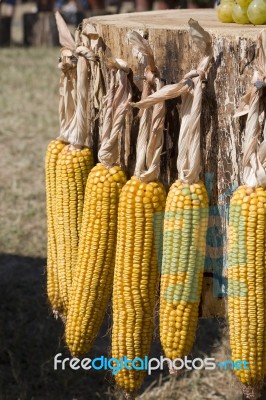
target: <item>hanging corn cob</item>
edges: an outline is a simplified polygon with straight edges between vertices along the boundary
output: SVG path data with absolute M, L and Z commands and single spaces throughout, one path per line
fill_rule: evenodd
M 47 228 L 48 243 L 47 250 L 47 292 L 50 303 L 55 316 L 61 312 L 63 307 L 59 291 L 57 260 L 56 235 L 56 167 L 59 155 L 68 141 L 67 130 L 74 116 L 76 99 L 75 97 L 76 77 L 76 65 L 75 58 L 71 50 L 64 48 L 61 51 L 61 59 L 58 68 L 62 71 L 60 79 L 60 95 L 59 108 L 60 130 L 60 136 L 57 140 L 52 140 L 47 147 L 45 163 L 46 189 Z
M 125 116 L 128 108 L 128 103 L 131 98 L 131 86 L 127 76 L 129 71 L 127 66 L 121 59 L 111 63 L 113 68 L 118 68 L 117 74 L 115 69 L 111 69 L 111 80 L 104 120 L 101 148 L 98 155 L 100 162 L 91 171 L 88 177 L 86 189 L 82 224 L 78 254 L 78 259 L 74 274 L 72 294 L 66 328 L 66 342 L 72 354 L 79 356 L 89 351 L 102 323 L 112 291 L 116 241 L 116 236 L 118 201 L 121 190 L 126 181 L 126 174 L 118 164 L 119 156 L 119 136 L 123 128 Z M 119 81 L 119 85 L 115 94 L 115 81 L 116 75 Z
M 154 107 L 152 118 L 152 127 L 150 131 L 148 119 L 150 110 L 145 110 L 141 118 L 137 148 L 137 161 L 134 175 L 123 188 L 119 201 L 118 216 L 118 227 L 114 282 L 113 299 L 112 358 L 121 359 L 126 356 L 128 360 L 133 360 L 138 357 L 142 359 L 149 354 L 154 327 L 153 321 L 159 272 L 158 268 L 156 243 L 158 246 L 162 230 L 163 213 L 166 195 L 163 185 L 157 181 L 163 139 L 162 138 L 165 110 L 163 102 Z M 114 376 L 117 385 L 129 394 L 134 392 L 141 386 L 144 376 L 143 371 L 123 368 Z M 154 76 L 155 66 L 151 50 L 146 41 L 134 31 L 129 37 L 130 41 L 138 48 L 141 53 L 148 57 L 151 70 L 146 70 L 146 74 L 149 78 L 149 82 L 154 82 Z M 145 80 L 143 92 L 147 93 L 150 84 Z M 161 88 L 161 81 L 155 77 L 156 89 Z
M 259 35 L 257 43 L 256 63 L 257 67 L 253 80 L 255 85 L 244 97 L 236 116 L 248 114 L 246 123 L 245 136 L 243 148 L 243 178 L 244 184 L 237 189 L 233 195 L 230 203 L 228 257 L 228 311 L 230 334 L 230 341 L 233 361 L 240 360 L 247 363 L 246 368 L 236 369 L 236 374 L 243 385 L 243 391 L 246 398 L 257 398 L 263 384 L 263 380 L 266 374 L 266 266 L 265 262 L 266 228 L 266 123 L 264 127 L 264 140 L 258 148 L 258 140 L 261 130 L 259 119 L 262 94 L 262 88 L 266 86 L 265 82 L 266 70 L 266 30 Z
M 53 140 L 48 145 L 46 153 L 45 165 L 46 185 L 46 202 L 47 224 L 47 234 L 48 238 L 47 249 L 47 294 L 54 314 L 56 315 L 62 310 L 62 305 L 59 293 L 59 287 L 57 273 L 57 258 L 55 226 L 56 222 L 56 200 L 55 196 L 56 192 L 56 165 L 59 153 L 61 152 L 64 146 L 64 143 L 58 140 Z
M 89 61 L 97 63 L 97 59 L 92 51 L 88 49 L 89 44 L 89 40 L 82 32 L 76 36 L 76 46 L 65 24 L 59 14 L 56 15 L 60 39 L 77 58 L 77 71 L 76 106 L 73 116 L 64 133 L 64 137 L 68 143 L 59 154 L 56 165 L 56 222 L 55 226 L 56 240 L 57 270 L 57 279 L 60 297 L 60 314 L 64 320 L 67 312 L 70 295 L 71 291 L 73 270 L 77 260 L 78 243 L 82 217 L 85 187 L 88 174 L 93 165 L 93 158 L 89 143 L 87 114 L 88 90 L 88 69 L 90 66 Z M 65 98 L 71 97 L 72 93 L 68 92 L 65 96 Z
M 57 188 L 56 201 L 57 225 L 57 246 L 60 295 L 62 298 L 64 309 L 64 313 L 67 314 L 71 293 L 73 273 L 77 260 L 79 238 L 81 227 L 85 189 L 88 175 L 93 165 L 93 159 L 92 150 L 85 145 L 88 133 L 87 120 L 88 72 L 87 58 L 94 58 L 93 54 L 88 53 L 85 46 L 80 46 L 75 50 L 78 56 L 77 69 L 77 106 L 75 118 L 70 129 L 70 145 L 66 146 L 59 156 L 56 171 L 56 184 Z
M 64 316 L 66 315 L 68 308 L 71 291 L 73 273 L 77 260 L 78 244 L 81 225 L 84 199 L 84 195 L 87 177 L 93 165 L 93 158 L 91 149 L 86 147 L 80 148 L 68 144 L 59 155 L 56 170 L 56 209 L 57 223 L 56 227 L 57 241 L 57 254 L 58 266 L 59 286 L 60 296 L 62 300 Z
M 194 342 L 198 318 L 198 309 L 201 295 L 203 274 L 205 258 L 206 236 L 208 217 L 208 196 L 203 182 L 199 180 L 200 166 L 200 122 L 202 91 L 202 82 L 212 56 L 211 41 L 210 35 L 202 29 L 196 21 L 190 20 L 191 34 L 193 41 L 196 36 L 196 42 L 200 48 L 205 49 L 205 56 L 199 65 L 198 70 L 194 70 L 189 73 L 177 84 L 166 86 L 146 99 L 136 104 L 141 109 L 156 104 L 160 101 L 176 97 L 182 94 L 181 125 L 179 139 L 179 155 L 177 161 L 177 167 L 180 179 L 173 183 L 167 196 L 164 220 L 163 249 L 160 294 L 160 338 L 166 357 L 170 359 L 181 358 L 190 353 Z
M 205 258 L 206 236 L 208 217 L 208 196 L 203 182 L 199 180 L 200 164 L 200 122 L 202 91 L 202 83 L 212 55 L 210 43 L 211 39 L 208 34 L 192 23 L 191 28 L 193 39 L 193 29 L 200 34 L 200 42 L 205 49 L 206 55 L 198 67 L 199 72 L 191 71 L 192 86 L 182 96 L 181 126 L 179 140 L 179 152 L 177 163 L 179 178 L 171 187 L 167 197 L 164 224 L 163 254 L 160 295 L 160 338 L 165 353 L 170 359 L 181 358 L 187 355 L 191 352 L 195 337 L 198 318 L 198 310 L 201 294 Z

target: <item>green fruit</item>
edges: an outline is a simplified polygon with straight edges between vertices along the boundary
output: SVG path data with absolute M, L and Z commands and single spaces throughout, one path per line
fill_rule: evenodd
M 250 23 L 249 19 L 247 15 L 247 8 L 243 8 L 238 4 L 234 4 L 233 8 L 232 9 L 232 17 L 234 21 L 235 22 L 239 24 L 248 24 Z
M 243 8 L 247 8 L 252 1 L 253 0 L 236 0 L 237 5 L 238 4 Z
M 247 12 L 248 17 L 252 24 L 257 25 L 262 25 L 266 23 L 266 1 L 264 0 L 253 0 L 248 7 Z
M 217 14 L 219 21 L 227 23 L 234 22 L 232 16 L 232 9 L 234 5 L 234 3 L 230 2 L 224 2 L 226 3 L 221 3 L 217 8 Z

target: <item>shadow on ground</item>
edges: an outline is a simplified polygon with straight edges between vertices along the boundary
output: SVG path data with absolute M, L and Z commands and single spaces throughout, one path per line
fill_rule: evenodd
M 45 284 L 45 270 L 46 260 L 42 258 L 33 258 L 15 255 L 1 254 L 0 259 L 0 395 L 0 400 L 29 400 L 75 400 L 113 399 L 113 393 L 109 388 L 112 378 L 109 372 L 103 371 L 73 371 L 69 367 L 64 370 L 54 370 L 53 363 L 55 353 L 63 353 L 62 358 L 69 357 L 69 353 L 65 347 L 63 339 L 63 324 L 59 321 L 55 321 L 49 310 L 46 297 Z M 221 335 L 220 323 L 215 320 L 200 321 L 197 344 L 192 355 L 205 354 L 211 354 L 213 350 L 213 344 L 219 342 Z M 110 326 L 110 312 L 105 319 L 101 332 L 89 357 L 109 356 L 110 340 L 108 333 Z M 167 374 L 166 367 L 164 373 L 156 371 L 146 379 L 144 388 L 159 384 Z M 162 352 L 158 338 L 157 332 L 151 356 L 160 356 Z
M 59 370 L 55 371 L 53 367 L 53 356 L 58 353 L 63 353 L 63 357 L 68 357 L 69 353 L 65 348 L 63 340 L 63 324 L 59 321 L 55 321 L 53 317 L 49 312 L 45 290 L 45 270 L 46 260 L 42 258 L 34 258 L 11 255 L 1 255 L 0 284 L 0 400 L 28 399 L 41 400 L 95 399 L 104 398 L 104 393 L 107 389 L 106 378 L 106 372 L 93 371 L 89 373 L 72 370 L 68 367 L 65 371 Z M 108 337 L 104 336 L 95 347 L 94 355 L 105 354 L 105 350 L 108 346 Z

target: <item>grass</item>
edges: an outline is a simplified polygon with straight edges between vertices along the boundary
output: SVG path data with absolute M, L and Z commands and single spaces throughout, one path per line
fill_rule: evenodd
M 0 79 L 1 94 L 0 99 L 0 167 L 1 171 L 0 190 L 0 250 L 1 258 L 0 281 L 0 400 L 75 400 L 112 399 L 121 397 L 113 389 L 110 373 L 93 371 L 85 372 L 68 370 L 62 371 L 53 369 L 53 356 L 60 352 L 65 356 L 70 356 L 63 342 L 63 325 L 52 318 L 47 303 L 45 289 L 46 237 L 44 168 L 44 158 L 47 142 L 57 136 L 59 127 L 57 113 L 59 72 L 57 68 L 58 49 L 24 49 L 14 48 L 1 50 Z M 162 374 L 158 372 L 147 378 L 139 399 L 146 400 L 178 399 L 182 400 L 211 399 L 241 400 L 241 392 L 232 372 L 217 370 L 188 373 L 184 376 L 169 378 L 166 371 Z M 225 361 L 230 355 L 228 344 L 227 328 L 215 319 L 200 322 L 196 345 L 193 351 L 194 355 L 206 355 L 216 357 L 216 361 Z M 90 357 L 108 355 L 110 346 L 110 338 L 107 333 L 110 329 L 110 316 L 108 314 Z M 162 355 L 157 332 L 157 337 L 152 350 L 153 356 Z
M 58 50 L 31 49 L 27 50 L 17 48 L 1 50 L 0 83 L 1 88 L 0 107 L 0 113 L 1 181 L 0 201 L 2 205 L 0 215 L 1 226 L 6 226 L 1 231 L 0 235 L 1 251 L 8 253 L 21 254 L 29 256 L 45 257 L 46 247 L 44 171 L 44 157 L 46 146 L 49 140 L 57 136 L 59 129 L 57 112 L 58 92 L 57 84 L 59 77 L 59 72 L 57 68 Z

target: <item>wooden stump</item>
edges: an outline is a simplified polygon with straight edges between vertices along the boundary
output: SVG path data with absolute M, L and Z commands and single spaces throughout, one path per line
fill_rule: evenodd
M 199 61 L 202 56 L 193 44 L 189 35 L 188 19 L 192 18 L 198 21 L 202 27 L 212 35 L 214 50 L 214 59 L 208 75 L 208 80 L 204 90 L 201 123 L 202 177 L 205 181 L 210 196 L 210 213 L 207 243 L 206 274 L 201 306 L 201 313 L 203 317 L 225 314 L 226 280 L 226 251 L 228 208 L 230 195 L 241 182 L 241 148 L 244 125 L 242 119 L 232 119 L 241 97 L 250 85 L 254 69 L 253 61 L 255 53 L 256 38 L 263 26 L 224 24 L 217 22 L 216 10 L 193 10 L 173 10 L 95 17 L 84 20 L 84 24 L 90 23 L 94 25 L 102 38 L 105 45 L 103 55 L 111 50 L 112 55 L 126 60 L 133 71 L 135 101 L 139 99 L 142 87 L 143 69 L 132 54 L 132 47 L 125 36 L 130 31 L 135 30 L 147 36 L 152 47 L 159 72 L 167 84 L 179 82 L 187 72 L 197 67 Z M 161 159 L 161 169 L 160 178 L 167 187 L 177 178 L 176 164 L 179 123 L 180 99 L 175 99 L 167 102 L 166 130 L 164 147 Z M 122 160 L 130 174 L 134 172 L 135 148 L 138 124 L 131 113 L 128 121 L 126 134 L 130 137 L 129 155 Z M 103 73 L 107 83 L 107 72 L 103 65 Z

